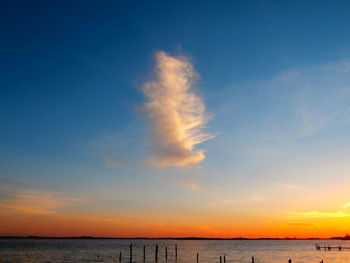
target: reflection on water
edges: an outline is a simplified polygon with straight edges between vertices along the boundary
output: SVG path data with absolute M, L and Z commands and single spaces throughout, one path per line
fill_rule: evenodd
M 132 243 L 133 254 L 132 259 L 134 263 L 143 263 L 143 247 L 146 246 L 146 263 L 155 263 L 155 251 L 156 243 L 158 246 L 158 263 L 175 263 L 175 244 L 177 244 L 178 250 L 177 263 L 196 263 L 196 254 L 199 253 L 199 263 L 220 263 L 220 257 L 225 255 L 226 263 L 250 263 L 253 256 L 255 259 L 255 263 L 287 263 L 290 258 L 293 262 L 302 263 L 319 263 L 322 259 L 324 263 L 341 263 L 350 262 L 350 250 L 317 251 L 315 248 L 315 242 L 335 246 L 350 246 L 350 241 L 326 240 L 322 241 L 308 240 L 157 240 L 125 239 L 121 240 L 115 239 L 0 239 L 0 262 L 23 262 L 27 263 L 52 262 L 119 262 L 120 251 L 122 263 L 129 263 L 130 244 Z M 167 247 L 168 260 L 166 261 L 165 247 Z

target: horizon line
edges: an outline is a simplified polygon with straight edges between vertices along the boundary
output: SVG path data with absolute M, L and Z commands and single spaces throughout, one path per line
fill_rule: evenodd
M 342 239 L 348 239 L 345 237 L 326 237 L 328 238 L 314 237 L 303 238 L 297 237 L 285 237 L 281 238 L 277 237 L 259 237 L 255 238 L 241 237 L 223 238 L 217 237 L 110 237 L 88 236 L 42 236 L 30 235 L 24 236 L 8 235 L 4 235 L 0 237 L 1 238 L 31 238 L 36 239 L 34 238 L 41 239 L 143 239 L 148 240 L 146 239 L 171 240 L 319 240 Z

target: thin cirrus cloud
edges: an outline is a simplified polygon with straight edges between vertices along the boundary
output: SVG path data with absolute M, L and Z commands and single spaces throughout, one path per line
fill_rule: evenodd
M 145 112 L 151 123 L 154 137 L 152 143 L 152 147 L 154 151 L 153 165 L 160 168 L 170 166 L 182 167 L 196 165 L 205 159 L 205 151 L 201 149 L 196 149 L 195 146 L 213 137 L 213 134 L 203 132 L 203 130 L 211 117 L 206 112 L 204 103 L 202 98 L 195 93 L 194 85 L 197 75 L 192 65 L 187 57 L 183 56 L 174 57 L 164 52 L 157 52 L 155 55 L 156 60 L 155 77 L 144 84 L 142 89 L 148 101 L 143 105 Z
M 289 216 L 297 218 L 339 218 L 350 217 L 350 213 L 347 211 L 350 206 L 350 202 L 347 202 L 342 208 L 342 209 L 334 211 L 327 211 L 323 212 L 319 211 L 307 211 L 303 212 L 297 211 L 288 211 Z
M 31 189 L 21 189 L 11 194 L 8 200 L 3 200 L 4 202 L 0 206 L 0 214 L 6 214 L 21 213 L 25 214 L 48 215 L 57 214 L 59 209 L 69 206 L 73 204 L 81 202 L 81 200 L 71 197 L 67 197 L 62 193 L 52 192 L 48 192 Z
M 288 212 L 288 213 L 291 217 L 302 218 L 337 218 L 350 217 L 350 213 L 340 210 L 341 211 L 324 212 L 316 211 L 298 212 Z
M 339 125 L 348 121 L 348 113 L 350 93 L 348 88 L 350 83 L 349 73 L 350 71 L 350 60 L 343 60 L 318 66 L 301 68 L 285 72 L 272 80 L 270 84 L 272 89 L 279 97 L 281 102 L 285 103 L 290 108 L 282 109 L 282 118 L 289 114 L 289 124 L 284 127 L 294 127 L 293 133 L 294 137 L 303 137 L 311 135 L 331 125 Z M 285 130 L 286 134 L 292 135 L 287 130 Z
M 343 209 L 347 209 L 350 208 L 350 202 L 346 202 L 348 203 L 344 204 Z
M 198 189 L 198 184 L 193 182 L 188 182 L 190 183 L 186 183 L 186 186 L 195 191 L 196 190 Z
M 218 117 L 223 116 L 222 122 L 235 124 L 239 122 L 241 127 L 245 129 L 249 135 L 251 132 L 255 138 L 261 138 L 271 141 L 300 139 L 312 136 L 329 128 L 333 127 L 342 126 L 350 122 L 350 91 L 349 87 L 350 83 L 350 60 L 341 60 L 326 64 L 314 66 L 295 68 L 278 74 L 269 80 L 258 82 L 247 83 L 244 85 L 233 86 L 222 95 Z M 247 119 L 248 112 L 251 118 Z

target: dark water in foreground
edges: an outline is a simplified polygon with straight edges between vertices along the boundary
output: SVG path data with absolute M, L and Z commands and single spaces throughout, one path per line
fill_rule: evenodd
M 300 263 L 318 263 L 322 260 L 326 263 L 339 263 L 350 262 L 350 250 L 316 251 L 315 246 L 316 242 L 323 244 L 350 246 L 350 241 L 324 240 L 320 241 L 308 240 L 139 240 L 126 239 L 121 240 L 105 239 L 0 239 L 0 262 L 23 262 L 27 263 L 56 262 L 72 262 L 76 263 L 85 262 L 119 262 L 119 252 L 122 251 L 122 263 L 129 263 L 129 246 L 132 241 L 133 245 L 133 262 L 138 263 L 143 262 L 143 246 L 146 245 L 146 263 L 155 263 L 155 244 L 157 243 L 159 247 L 159 256 L 158 263 L 166 263 L 165 258 L 165 246 L 168 246 L 168 258 L 167 263 L 175 263 L 174 254 L 174 246 L 177 242 L 178 250 L 178 258 L 177 263 L 196 263 L 196 253 L 199 253 L 199 263 L 219 263 L 219 256 L 226 254 L 226 263 L 250 263 L 253 255 L 256 263 L 287 263 L 290 258 L 295 262 Z

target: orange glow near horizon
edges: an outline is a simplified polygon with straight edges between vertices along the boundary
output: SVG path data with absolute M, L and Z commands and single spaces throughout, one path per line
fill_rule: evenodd
M 314 220 L 309 219 L 302 222 L 290 222 L 285 219 L 273 221 L 255 219 L 247 220 L 247 222 L 233 223 L 223 222 L 218 219 L 206 224 L 196 224 L 196 219 L 185 224 L 176 224 L 176 222 L 166 223 L 138 222 L 96 217 L 48 215 L 25 214 L 19 215 L 2 214 L 0 220 L 0 235 L 5 236 L 27 236 L 31 235 L 40 236 L 83 236 L 106 237 L 148 237 L 152 238 L 163 237 L 197 237 L 220 238 L 233 238 L 237 237 L 256 238 L 266 237 L 287 238 L 310 238 L 314 237 L 321 238 L 328 238 L 334 236 L 343 236 L 347 233 L 348 217 L 340 218 L 326 218 Z
M 157 209 L 146 204 L 142 209 L 118 208 L 109 210 L 96 206 L 94 210 L 90 209 L 89 202 L 77 198 L 69 197 L 65 193 L 23 189 L 18 189 L 6 203 L 0 205 L 0 236 L 84 236 L 107 237 L 193 237 L 226 238 L 244 237 L 249 238 L 273 237 L 280 238 L 313 238 L 327 238 L 335 236 L 343 236 L 349 232 L 348 224 L 350 217 L 349 204 L 345 201 L 338 209 L 318 210 L 310 210 L 306 208 L 318 203 L 318 199 L 314 200 L 314 194 L 310 195 L 310 191 L 305 191 L 305 196 L 312 196 L 311 200 L 304 199 L 303 203 L 297 203 L 285 193 L 286 198 L 285 202 L 273 203 L 276 198 L 272 195 L 269 200 L 270 206 L 261 206 L 262 199 L 255 196 L 240 201 L 236 200 L 202 202 L 197 205 L 183 203 L 171 207 L 167 206 Z M 328 191 L 335 199 L 347 200 L 346 187 L 340 187 L 336 190 Z M 202 189 L 195 187 L 190 187 L 188 191 L 196 197 L 203 194 Z M 279 204 L 288 204 L 288 199 L 293 201 L 287 210 Z M 330 208 L 331 203 L 323 202 L 324 207 Z M 304 190 L 297 189 L 296 194 L 301 195 Z M 295 194 L 295 187 L 287 187 Z

